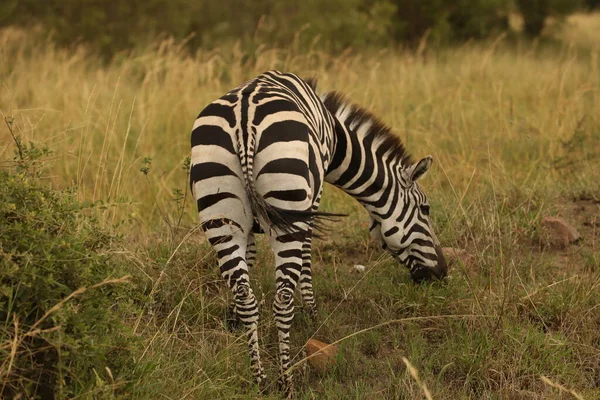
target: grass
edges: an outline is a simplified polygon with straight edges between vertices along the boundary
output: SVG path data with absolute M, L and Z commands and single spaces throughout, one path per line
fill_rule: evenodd
M 7 30 L 0 32 L 0 110 L 23 139 L 47 144 L 56 152 L 49 178 L 56 187 L 76 185 L 80 201 L 101 203 L 100 219 L 107 228 L 117 223 L 126 240 L 116 254 L 133 272 L 136 287 L 145 297 L 128 323 L 141 340 L 139 365 L 152 365 L 127 398 L 254 398 L 244 336 L 227 330 L 225 316 L 230 296 L 219 277 L 213 252 L 195 229 L 196 213 L 189 197 L 184 163 L 189 154 L 189 132 L 195 117 L 207 103 L 257 73 L 274 68 L 318 77 L 321 90 L 338 89 L 394 127 L 414 156 L 434 155 L 434 168 L 422 182 L 432 205 L 433 223 L 444 246 L 465 248 L 475 261 L 454 264 L 447 284 L 414 286 L 406 271 L 369 242 L 366 212 L 339 190 L 327 186 L 322 209 L 351 215 L 333 226 L 327 239 L 315 241 L 313 257 L 320 322 L 313 324 L 300 309 L 292 338 L 295 351 L 311 336 L 330 343 L 339 340 L 340 354 L 333 369 L 321 373 L 300 367 L 296 370 L 298 398 L 425 398 L 425 387 L 434 399 L 459 398 L 488 399 L 599 398 L 600 392 L 600 274 L 597 212 L 600 208 L 600 72 L 598 48 L 589 47 L 591 31 L 577 44 L 504 43 L 504 39 L 443 50 L 426 49 L 417 53 L 386 51 L 332 55 L 296 49 L 262 49 L 250 55 L 237 48 L 186 55 L 177 43 L 165 42 L 125 55 L 106 66 L 82 48 L 68 53 L 30 32 Z M 260 325 L 262 354 L 272 382 L 276 376 L 276 332 L 270 311 L 274 288 L 272 255 L 262 239 L 257 265 L 252 275 L 259 302 L 264 300 Z M 581 244 L 559 251 L 539 244 L 539 222 L 545 215 L 562 215 L 585 236 Z M 0 128 L 0 165 L 9 167 L 14 146 L 7 127 Z M 563 34 L 574 41 L 591 20 L 578 16 L 586 23 Z M 352 272 L 354 263 L 368 267 L 363 275 Z

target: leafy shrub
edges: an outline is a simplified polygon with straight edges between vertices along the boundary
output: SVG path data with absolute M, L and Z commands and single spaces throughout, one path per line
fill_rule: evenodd
M 586 7 L 588 10 L 592 10 L 600 8 L 600 0 L 585 0 L 584 2 Z
M 135 379 L 133 355 L 135 341 L 122 322 L 128 307 L 124 290 L 124 272 L 111 262 L 109 247 L 116 238 L 102 229 L 89 211 L 75 200 L 73 189 L 54 190 L 42 178 L 42 159 L 50 151 L 32 145 L 26 146 L 18 143 L 15 168 L 0 171 L 0 397 L 12 398 L 22 394 L 26 397 L 65 398 L 92 393 L 95 398 L 107 393 L 113 395 L 126 388 Z
M 429 31 L 432 37 L 439 41 L 462 40 L 473 38 L 481 39 L 508 28 L 508 11 L 510 4 L 510 0 L 460 0 L 453 2 L 441 0 L 391 0 L 396 7 L 395 26 L 396 39 L 403 41 L 417 41 Z
M 250 2 L 235 0 L 223 0 L 218 2 L 174 0 L 133 0 L 126 2 L 115 0 L 49 0 L 42 2 L 35 0 L 6 0 L 0 4 L 0 26 L 42 24 L 58 43 L 68 45 L 84 41 L 108 57 L 122 50 L 130 49 L 165 34 L 186 42 L 188 49 L 214 48 L 230 42 L 239 42 L 249 52 L 261 45 L 289 47 L 292 43 L 308 49 L 315 40 L 329 49 L 339 50 L 349 47 L 386 46 L 394 42 L 417 42 L 428 32 L 435 41 L 450 41 L 486 38 L 508 28 L 508 15 L 515 5 L 513 0 L 332 0 L 324 2 L 316 0 L 283 2 L 274 0 L 258 0 Z M 547 16 L 563 15 L 576 9 L 585 1 L 591 8 L 597 0 L 515 0 L 524 19 L 527 34 L 539 35 Z
M 386 46 L 394 42 L 418 43 L 427 32 L 436 42 L 462 41 L 489 37 L 509 28 L 508 15 L 518 9 L 523 18 L 525 34 L 534 37 L 541 33 L 548 17 L 560 17 L 582 8 L 592 9 L 600 4 L 598 0 L 333 0 L 326 1 L 310 0 L 302 2 L 295 1 L 257 0 L 250 2 L 235 0 L 208 1 L 162 0 L 133 0 L 125 2 L 117 0 L 6 0 L 0 4 L 0 26 L 42 24 L 59 44 L 67 45 L 83 42 L 93 47 L 107 58 L 122 50 L 128 50 L 164 34 L 184 41 L 189 49 L 212 48 L 238 41 L 250 54 L 260 45 L 288 47 L 292 44 L 308 48 L 317 40 L 320 46 L 339 51 L 347 47 Z
M 544 28 L 547 17 L 551 16 L 558 17 L 566 15 L 576 10 L 583 4 L 578 0 L 517 0 L 516 2 L 524 22 L 524 30 L 527 35 L 532 37 L 539 36 Z
M 4 0 L 0 6 L 0 26 L 13 24 L 29 26 L 33 23 L 41 23 L 48 29 L 59 44 L 68 45 L 78 41 L 93 45 L 102 55 L 109 56 L 119 51 L 132 48 L 141 41 L 151 38 L 163 32 L 181 38 L 190 33 L 188 29 L 194 12 L 198 10 L 182 0 L 146 0 L 142 1 L 96 0 L 49 0 L 41 2 L 34 0 Z
M 509 1 L 505 0 L 460 0 L 453 3 L 453 7 L 450 8 L 448 18 L 449 23 L 452 29 L 452 35 L 455 40 L 475 39 L 479 39 L 487 37 L 497 32 L 507 30 L 509 26 L 508 20 L 509 6 Z

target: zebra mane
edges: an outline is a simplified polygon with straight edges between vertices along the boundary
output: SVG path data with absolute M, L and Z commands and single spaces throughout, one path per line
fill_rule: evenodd
M 305 81 L 314 92 L 317 93 L 317 83 L 318 81 L 316 77 L 309 77 L 309 78 L 305 80 Z
M 407 151 L 400 137 L 392 131 L 390 127 L 369 111 L 350 102 L 343 94 L 333 91 L 320 96 L 327 110 L 335 117 L 341 111 L 345 116 L 344 121 L 340 121 L 354 132 L 358 132 L 360 128 L 366 126 L 366 132 L 362 136 L 364 140 L 371 138 L 373 142 L 377 142 L 379 148 L 385 149 L 384 153 L 390 154 L 393 158 L 401 161 L 402 165 L 408 166 L 414 163 L 412 157 Z

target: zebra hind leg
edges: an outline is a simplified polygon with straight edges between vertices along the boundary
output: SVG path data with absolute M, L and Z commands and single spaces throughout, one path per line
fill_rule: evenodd
M 279 387 L 289 398 L 293 392 L 293 384 L 292 375 L 290 371 L 290 330 L 294 314 L 294 292 L 300 276 L 302 267 L 302 245 L 307 234 L 306 230 L 293 233 L 281 234 L 271 238 L 271 246 L 275 255 L 276 269 L 276 290 L 273 311 L 278 333 L 279 351 L 280 373 L 278 381 Z
M 259 386 L 264 386 L 267 379 L 261 362 L 258 341 L 258 331 L 259 313 L 257 301 L 250 285 L 247 264 L 245 260 L 245 253 L 247 236 L 238 228 L 239 224 L 226 219 L 219 220 L 211 220 L 203 225 L 207 237 L 217 254 L 221 275 L 228 283 L 233 293 L 234 301 L 233 308 L 237 317 L 246 331 L 253 375 L 256 382 Z
M 312 264 L 311 260 L 312 246 L 312 238 L 309 234 L 302 245 L 302 268 L 299 282 L 300 284 L 300 290 L 304 305 L 307 309 L 311 320 L 316 321 L 317 317 L 317 310 L 312 281 Z
M 255 236 L 253 232 L 249 232 L 251 233 L 248 235 L 246 251 L 246 261 L 249 269 L 253 268 L 256 258 L 256 251 Z
M 300 278 L 300 289 L 301 295 L 304 305 L 308 311 L 309 317 L 313 322 L 317 322 L 317 310 L 312 279 L 312 233 L 314 226 L 314 220 L 308 223 L 308 233 L 304 239 L 302 246 L 302 266 Z M 317 212 L 321 200 L 322 192 L 322 186 L 313 204 L 312 211 Z
M 226 320 L 227 322 L 227 327 L 230 332 L 243 328 L 243 325 L 238 316 L 234 300 L 232 302 L 229 306 Z M 252 269 L 255 263 L 256 255 L 256 249 L 254 233 L 250 232 L 248 236 L 247 242 L 246 253 L 246 263 L 249 270 Z

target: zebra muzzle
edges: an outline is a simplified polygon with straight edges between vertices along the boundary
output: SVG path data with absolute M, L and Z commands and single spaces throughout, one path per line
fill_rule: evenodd
M 427 281 L 439 280 L 443 280 L 447 275 L 447 266 L 446 261 L 443 254 L 440 246 L 436 246 L 437 263 L 435 267 L 427 267 L 423 265 L 416 264 L 411 268 L 410 273 L 412 279 L 415 283 L 419 283 Z

